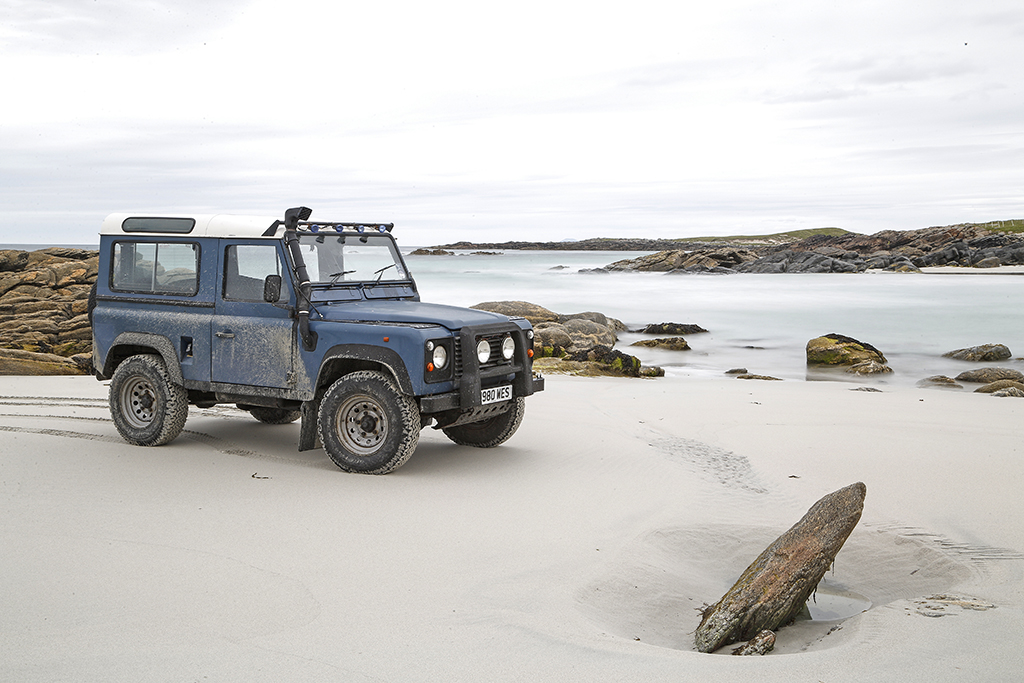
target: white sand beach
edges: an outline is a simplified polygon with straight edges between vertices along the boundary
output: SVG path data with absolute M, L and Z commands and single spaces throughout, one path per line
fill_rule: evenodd
M 184 434 L 167 446 L 148 450 L 122 442 L 108 416 L 105 385 L 89 377 L 0 377 L 0 643 L 0 680 L 11 681 L 775 681 L 1015 681 L 1024 667 L 1024 438 L 1024 400 L 933 389 L 896 388 L 877 393 L 854 391 L 848 383 L 553 378 L 544 392 L 529 399 L 524 426 L 510 442 L 491 451 L 459 447 L 428 428 L 409 464 L 388 476 L 363 476 L 339 472 L 322 451 L 296 452 L 298 425 L 268 426 L 230 408 L 192 409 Z M 761 658 L 696 653 L 691 642 L 701 604 L 716 602 L 752 560 L 823 495 L 859 480 L 868 486 L 863 517 L 817 592 L 816 618 L 779 630 L 776 650 Z

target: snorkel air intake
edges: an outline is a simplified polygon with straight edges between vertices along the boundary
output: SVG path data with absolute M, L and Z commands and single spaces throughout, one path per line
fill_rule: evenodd
M 297 232 L 298 222 L 307 220 L 313 211 L 307 207 L 297 207 L 286 210 L 284 222 L 285 226 L 284 241 L 291 255 L 296 279 L 298 283 L 296 316 L 298 321 L 298 329 L 305 351 L 312 351 L 316 348 L 317 334 L 309 329 L 309 316 L 311 305 L 311 287 L 308 273 L 301 252 Z

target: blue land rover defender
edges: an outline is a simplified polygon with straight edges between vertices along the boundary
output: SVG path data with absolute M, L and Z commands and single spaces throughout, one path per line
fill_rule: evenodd
M 171 441 L 182 431 L 190 404 L 203 407 L 232 402 L 261 422 L 279 425 L 301 419 L 298 450 L 321 447 L 343 471 L 384 474 L 404 464 L 415 450 L 421 429 L 430 424 L 458 444 L 487 448 L 510 439 L 523 420 L 525 397 L 544 389 L 544 379 L 532 372 L 533 329 L 527 320 L 478 310 L 423 303 L 391 232 L 393 225 L 309 221 L 311 209 L 300 207 L 286 211 L 283 219 L 220 215 L 170 216 L 111 215 L 102 223 L 99 278 L 91 302 L 94 372 L 99 380 L 110 380 L 109 402 L 114 424 L 127 442 L 154 447 Z

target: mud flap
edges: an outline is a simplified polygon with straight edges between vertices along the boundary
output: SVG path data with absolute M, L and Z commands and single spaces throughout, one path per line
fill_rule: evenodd
M 304 401 L 301 406 L 301 418 L 298 448 L 300 452 L 314 449 L 322 447 L 317 428 L 318 424 L 319 400 L 312 400 L 310 401 Z

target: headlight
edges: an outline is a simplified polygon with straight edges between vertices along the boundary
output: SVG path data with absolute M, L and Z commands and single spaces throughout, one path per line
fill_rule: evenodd
M 502 354 L 505 360 L 511 360 L 514 354 L 515 348 L 515 343 L 512 337 L 508 336 L 502 341 Z
M 486 363 L 490 357 L 490 343 L 485 339 L 481 339 L 478 343 L 476 349 L 477 357 L 480 364 Z
M 444 345 L 436 345 L 433 350 L 432 357 L 432 361 L 436 369 L 440 370 L 444 368 L 447 362 L 447 352 Z

